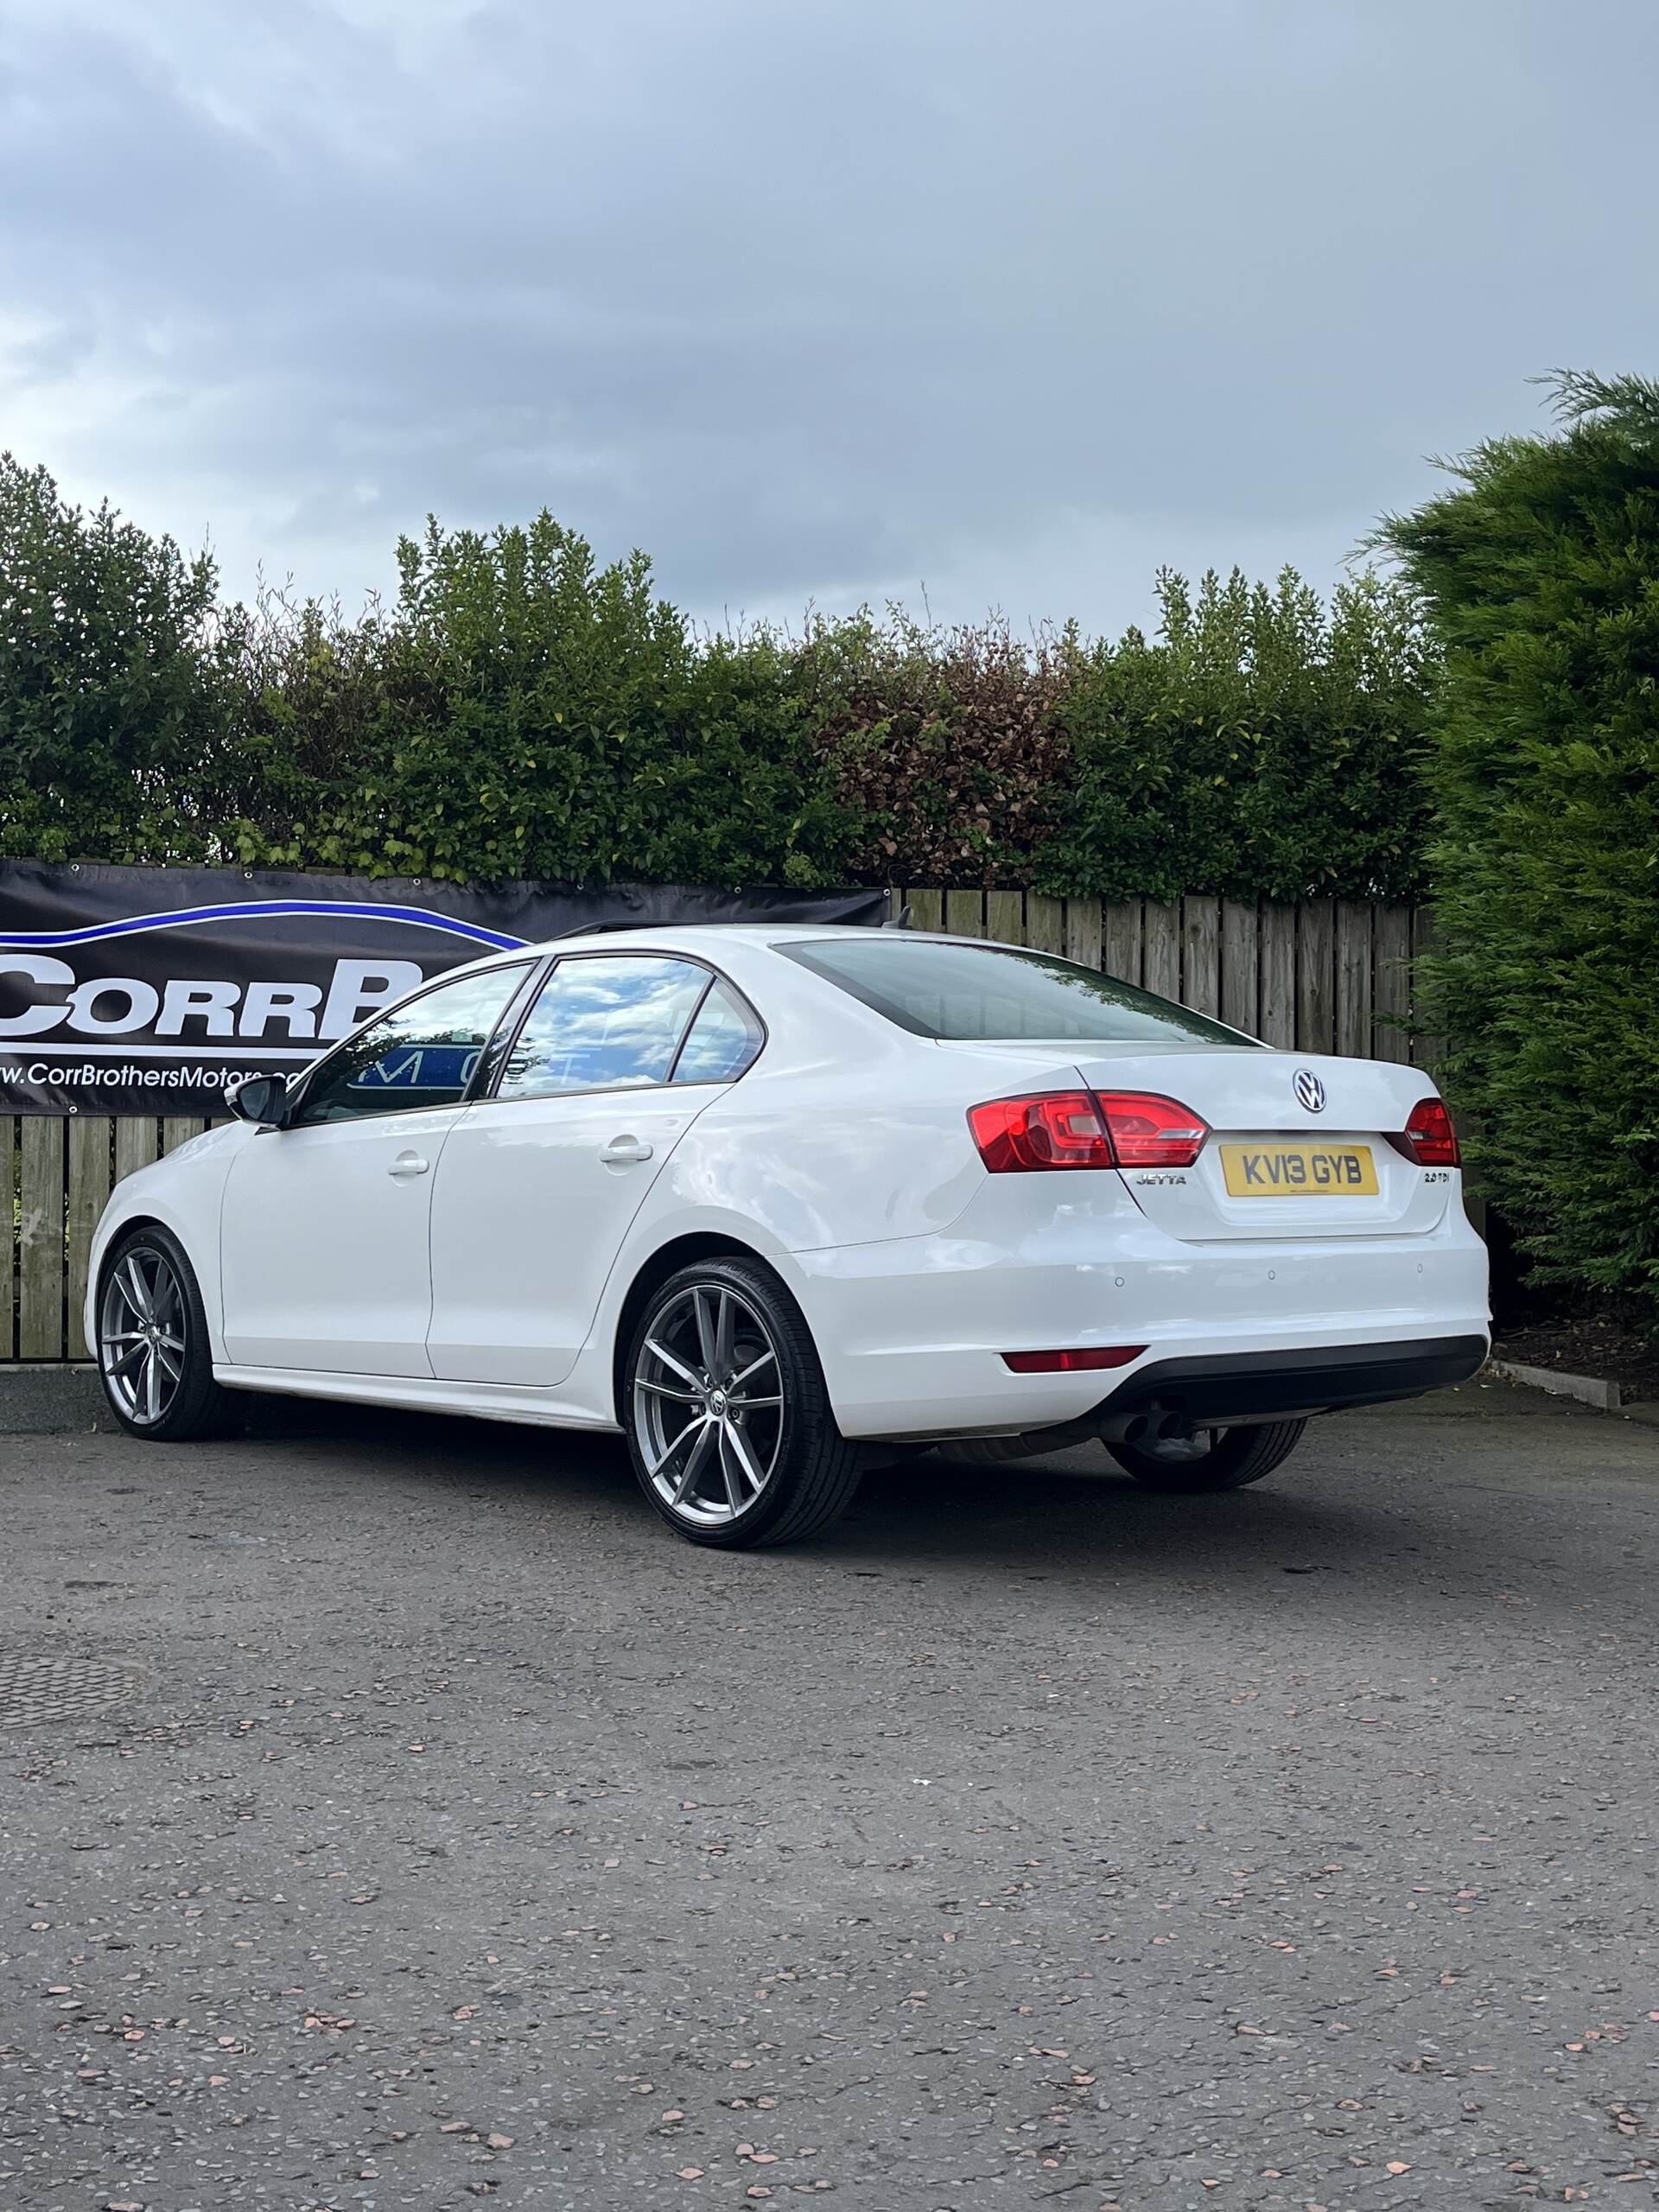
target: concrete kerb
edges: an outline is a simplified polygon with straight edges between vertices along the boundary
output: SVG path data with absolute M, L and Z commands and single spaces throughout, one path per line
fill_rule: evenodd
M 1488 1363 L 1493 1370 L 1528 1387 L 1573 1399 L 1604 1412 L 1623 1411 L 1623 1395 L 1618 1382 L 1496 1358 Z

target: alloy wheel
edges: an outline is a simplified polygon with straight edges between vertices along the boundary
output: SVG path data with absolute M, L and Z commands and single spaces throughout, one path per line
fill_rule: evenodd
M 173 1404 L 182 1381 L 186 1348 L 187 1308 L 181 1287 L 168 1257 L 153 1245 L 130 1246 L 107 1279 L 100 1306 L 99 1360 L 110 1393 L 125 1418 L 137 1427 L 152 1427 L 162 1420 Z
M 677 1516 L 707 1528 L 730 1522 L 753 1508 L 776 1471 L 783 1438 L 785 1409 L 783 1371 L 772 1333 L 755 1305 L 728 1284 L 714 1281 L 685 1287 L 658 1310 L 639 1349 L 632 1384 L 632 1422 L 645 1472 L 662 1503 Z

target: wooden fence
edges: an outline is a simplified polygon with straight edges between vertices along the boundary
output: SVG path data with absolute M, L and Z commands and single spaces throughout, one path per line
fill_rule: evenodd
M 1410 957 L 1424 941 L 1427 917 L 1405 907 L 1330 901 L 1262 906 L 1209 899 L 1117 904 L 1041 897 L 1016 890 L 985 892 L 912 888 L 893 893 L 894 904 L 909 903 L 917 928 L 988 937 L 1058 952 L 1222 1019 L 1274 1045 L 1320 1052 L 1429 1062 L 1434 1051 L 1410 1033 Z M 80 1316 L 92 1231 L 115 1182 L 209 1126 L 202 1116 L 129 1119 L 79 1114 L 67 1118 L 0 1116 L 0 1147 L 12 1160 L 11 1233 L 0 1247 L 0 1363 L 85 1359 Z

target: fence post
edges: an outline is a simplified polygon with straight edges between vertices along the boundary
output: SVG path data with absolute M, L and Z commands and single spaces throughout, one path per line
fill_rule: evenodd
M 1372 958 L 1372 908 L 1363 904 L 1344 900 L 1336 909 L 1336 1050 L 1339 1054 L 1363 1057 L 1370 1055 L 1373 982 Z
M 1096 970 L 1102 967 L 1102 906 L 1099 899 L 1068 899 L 1065 903 L 1066 957 Z
M 1329 1053 L 1334 1046 L 1334 912 L 1331 900 L 1310 901 L 1298 909 L 1298 962 L 1294 1046 L 1311 1053 Z
M 71 1359 L 86 1358 L 91 1352 L 82 1332 L 82 1310 L 86 1287 L 91 1243 L 98 1220 L 111 1188 L 112 1125 L 110 1117 L 82 1114 L 71 1120 L 68 1126 L 67 1185 L 67 1355 Z
M 1219 1013 L 1221 987 L 1220 974 L 1220 901 L 1213 898 L 1191 898 L 1182 900 L 1182 1003 L 1196 1011 L 1212 1015 Z
M 1141 901 L 1107 903 L 1103 911 L 1102 965 L 1107 973 L 1122 981 L 1139 986 L 1143 970 L 1144 913 Z
M 18 1356 L 22 1360 L 59 1360 L 64 1353 L 65 1228 L 64 1120 L 33 1115 L 22 1118 L 19 1220 Z
M 980 889 L 952 889 L 944 895 L 944 927 L 950 933 L 959 936 L 982 937 L 984 933 L 984 894 Z
M 1228 899 L 1222 908 L 1220 976 L 1220 1016 L 1224 1021 L 1252 1036 L 1260 1034 L 1259 988 L 1260 975 L 1259 913 L 1255 906 Z
M 1263 1040 L 1280 1048 L 1291 1048 L 1295 1045 L 1296 955 L 1296 908 L 1287 906 L 1269 904 L 1261 913 L 1260 991 L 1260 1034 Z
M 149 1118 L 124 1117 L 116 1119 L 114 1178 L 117 1183 L 138 1168 L 151 1164 L 160 1157 L 157 1120 Z
M 1181 954 L 1179 902 L 1144 902 L 1144 946 L 1142 981 L 1146 988 L 1168 999 L 1179 1001 L 1181 995 L 1180 957 Z
M 1031 948 L 1056 954 L 1064 954 L 1065 947 L 1065 903 L 1061 899 L 1043 894 L 1031 893 L 1027 901 L 1027 942 Z
M 1408 1064 L 1412 1056 L 1409 1021 L 1411 995 L 1410 960 L 1411 944 L 1411 915 L 1408 908 L 1382 906 L 1376 910 L 1373 950 L 1374 1035 L 1371 1048 L 1374 1057 Z
M 986 895 L 986 933 L 990 938 L 1001 942 L 1024 944 L 1027 942 L 1022 895 L 1018 890 L 991 890 Z

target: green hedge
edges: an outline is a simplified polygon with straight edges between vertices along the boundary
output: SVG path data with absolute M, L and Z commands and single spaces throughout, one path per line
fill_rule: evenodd
M 1475 1114 L 1484 1185 L 1547 1278 L 1659 1299 L 1659 385 L 1572 376 L 1560 379 L 1561 434 L 1484 443 L 1457 467 L 1458 487 L 1384 530 L 1429 602 L 1446 646 L 1446 674 L 1431 723 L 1438 957 L 1426 966 L 1434 1017 L 1459 1044 L 1447 1074 L 1457 1098 Z
M 1287 570 L 1274 588 L 1207 577 L 1194 598 L 1179 576 L 1160 576 L 1161 629 L 1152 641 L 1135 632 L 1082 657 L 1058 710 L 1072 750 L 1059 819 L 1033 872 L 1039 888 L 1168 898 L 1190 892 L 1292 900 L 1319 893 L 1407 899 L 1419 893 L 1427 800 L 1421 783 L 1421 744 L 1432 655 L 1411 594 L 1372 577 L 1338 589 L 1330 607 Z
M 124 859 L 206 856 L 214 841 L 196 819 L 227 736 L 227 696 L 211 652 L 214 575 L 206 557 L 188 561 L 169 541 L 154 539 L 105 507 L 92 517 L 65 506 L 44 469 L 28 470 L 0 455 L 0 851 L 10 856 Z
M 211 568 L 111 515 L 65 506 L 48 475 L 0 461 L 0 561 L 7 631 L 0 663 L 0 852 L 54 858 L 226 861 L 476 880 L 1024 883 L 1054 893 L 1411 898 L 1420 889 L 1424 809 L 1416 774 L 1431 656 L 1408 589 L 1370 578 L 1339 590 L 1328 607 L 1287 571 L 1274 588 L 1161 576 L 1160 631 L 1098 642 L 1071 627 L 1018 640 L 1004 626 L 923 630 L 898 614 L 811 623 L 804 633 L 703 637 L 655 592 L 644 556 L 599 568 L 586 542 L 550 518 L 486 535 L 438 528 L 399 547 L 400 587 L 391 604 L 349 619 L 325 603 L 217 606 Z

